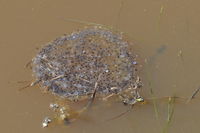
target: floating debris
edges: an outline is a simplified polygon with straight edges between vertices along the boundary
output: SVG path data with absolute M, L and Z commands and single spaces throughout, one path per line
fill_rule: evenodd
M 51 108 L 54 112 L 55 111 L 59 108 L 59 105 L 56 103 L 50 103 L 49 108 L 50 106 L 50 110 Z
M 65 107 L 61 107 L 60 109 L 60 113 L 63 114 L 65 113 L 66 109 Z
M 48 127 L 49 123 L 52 121 L 49 117 L 45 117 L 42 123 L 42 126 L 43 128 Z
M 135 65 L 138 63 L 135 61 L 131 62 Z

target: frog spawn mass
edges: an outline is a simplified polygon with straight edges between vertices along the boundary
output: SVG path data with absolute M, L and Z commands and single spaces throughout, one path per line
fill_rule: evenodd
M 83 98 L 88 98 L 94 91 L 96 88 L 96 93 L 100 96 L 105 97 L 111 94 L 121 93 L 128 90 L 131 88 L 137 89 L 138 85 L 136 82 L 137 78 L 136 71 L 136 55 L 131 51 L 130 44 L 124 38 L 122 34 L 113 32 L 105 28 L 99 27 L 90 27 L 73 33 L 69 35 L 65 35 L 60 37 L 53 41 L 45 45 L 39 52 L 33 60 L 33 71 L 34 75 L 42 88 L 45 88 L 52 93 L 69 100 L 79 100 Z M 98 82 L 98 84 L 95 88 L 95 86 Z

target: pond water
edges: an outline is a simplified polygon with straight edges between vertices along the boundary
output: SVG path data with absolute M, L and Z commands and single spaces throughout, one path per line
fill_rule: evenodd
M 75 133 L 101 133 L 99 132 L 119 133 L 123 132 L 130 133 L 139 133 L 143 132 L 154 133 L 165 133 L 169 132 L 178 133 L 199 132 L 200 114 L 200 94 L 195 95 L 194 99 L 188 101 L 194 92 L 200 85 L 200 59 L 200 44 L 200 15 L 199 0 L 190 1 L 184 0 L 142 0 L 98 0 L 60 0 L 56 1 L 38 0 L 33 0 L 29 1 L 23 0 L 14 1 L 10 0 L 0 0 L 0 14 L 1 18 L 0 31 L 1 38 L 0 43 L 1 74 L 0 78 L 1 84 L 0 102 L 1 120 L 0 122 L 1 132 L 8 133 L 25 132 L 33 133 L 37 132 L 42 133 L 64 132 Z M 41 122 L 45 116 L 52 115 L 52 111 L 49 110 L 49 103 L 55 100 L 54 96 L 42 93 L 38 86 L 31 87 L 21 91 L 18 89 L 28 84 L 33 81 L 32 71 L 24 66 L 35 56 L 39 48 L 40 48 L 46 43 L 62 35 L 84 27 L 87 24 L 82 24 L 78 22 L 73 22 L 68 20 L 77 20 L 98 23 L 113 27 L 125 33 L 133 44 L 133 48 L 138 55 L 138 72 L 144 84 L 140 94 L 148 101 L 144 104 L 138 104 L 128 113 L 116 119 L 110 120 L 128 109 L 128 107 L 119 102 L 104 102 L 96 101 L 90 110 L 73 123 L 67 126 L 60 124 L 52 124 L 47 128 L 41 128 Z M 173 103 L 173 97 L 169 102 L 169 97 L 178 96 Z

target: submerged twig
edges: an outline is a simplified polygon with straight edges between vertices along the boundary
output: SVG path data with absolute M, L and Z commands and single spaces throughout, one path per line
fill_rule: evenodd
M 25 68 L 29 68 L 28 67 L 32 68 L 32 60 L 28 62 L 25 66 Z
M 25 86 L 19 89 L 19 91 L 21 91 L 29 87 L 35 86 L 37 84 L 42 80 L 38 80 L 33 82 L 32 83 Z
M 193 99 L 194 99 L 197 94 L 200 90 L 200 86 L 199 88 L 197 88 L 189 98 L 186 103 L 188 103 Z
M 118 29 L 113 28 L 113 26 L 108 26 L 103 24 L 99 24 L 94 22 L 85 21 L 77 19 L 63 18 L 59 17 L 59 18 L 64 20 L 65 21 L 74 22 L 75 23 L 84 24 L 90 26 L 97 26 L 106 28 L 111 30 L 114 31 L 121 33 Z
M 133 109 L 133 105 L 131 106 L 130 107 L 130 108 L 116 116 L 111 118 L 105 121 L 110 121 L 118 118 L 126 114 L 132 110 Z
M 15 84 L 18 83 L 16 84 L 21 84 L 29 82 L 32 82 L 29 80 L 26 80 L 22 81 L 9 81 L 8 83 Z
M 78 111 L 71 113 L 69 113 L 69 117 L 64 116 L 65 118 L 64 119 L 67 123 L 71 123 L 71 122 L 76 120 L 76 118 L 77 118 L 90 107 L 93 102 L 95 98 L 98 87 L 98 85 L 100 78 L 102 74 L 99 74 L 97 81 L 95 83 L 94 88 L 94 92 L 92 94 L 91 99 L 89 99 L 89 100 L 85 107 L 84 107 Z
M 86 21 L 76 19 L 64 18 L 60 18 L 66 21 L 68 21 L 72 22 L 85 24 L 90 25 L 103 26 L 104 26 L 104 25 L 92 22 Z
M 174 108 L 175 98 L 173 97 L 169 97 L 168 102 L 168 115 L 167 122 L 170 123 L 174 112 Z
M 101 74 L 100 73 L 96 82 L 95 81 L 94 92 L 92 94 L 91 98 L 84 109 L 82 110 L 88 109 L 94 101 L 98 87 L 99 79 L 100 81 L 102 73 Z
M 154 110 L 156 119 L 158 119 L 159 115 L 157 106 L 157 102 L 153 91 L 152 83 L 150 79 L 150 71 L 145 72 L 147 73 L 147 78 L 149 86 L 150 92 L 151 97 L 153 101 Z M 152 62 L 148 65 L 153 65 L 151 64 Z M 151 59 L 152 58 L 148 59 L 151 60 Z
M 125 1 L 121 0 L 119 9 L 117 18 L 116 29 L 119 29 L 119 26 L 121 14 L 124 3 L 124 2 Z
M 164 13 L 164 5 L 161 5 L 159 13 L 158 24 L 158 30 L 160 30 L 160 27 L 161 19 Z
M 158 111 L 156 97 L 155 99 L 154 93 L 152 88 L 150 88 L 150 93 L 153 99 L 154 112 L 155 112 L 156 119 L 158 119 L 159 115 Z
M 176 99 L 185 99 L 183 100 L 187 99 L 185 97 L 175 96 L 171 97 L 173 96 L 166 96 L 162 97 L 158 97 L 148 98 L 144 98 L 147 100 L 152 100 L 156 99 L 156 100 L 169 99 L 170 97 Z
M 163 15 L 164 11 L 164 5 L 162 5 L 160 9 L 160 17 Z

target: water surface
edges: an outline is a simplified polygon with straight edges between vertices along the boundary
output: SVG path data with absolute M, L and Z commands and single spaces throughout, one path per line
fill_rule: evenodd
M 120 103 L 115 103 L 95 104 L 88 114 L 79 120 L 69 126 L 57 125 L 52 124 L 50 127 L 45 129 L 41 128 L 41 122 L 45 115 L 52 115 L 48 107 L 50 102 L 54 100 L 53 96 L 42 93 L 38 86 L 32 87 L 20 92 L 17 90 L 28 83 L 16 83 L 19 81 L 32 81 L 32 73 L 30 69 L 25 68 L 25 64 L 31 60 L 42 45 L 66 33 L 69 33 L 84 26 L 83 24 L 66 21 L 63 19 L 75 19 L 103 24 L 114 27 L 126 33 L 134 44 L 133 47 L 138 56 L 139 73 L 144 83 L 142 94 L 146 99 L 153 97 L 149 90 L 152 89 L 155 97 L 176 96 L 187 98 L 200 86 L 200 59 L 199 61 L 200 53 L 200 23 L 199 6 L 200 2 L 196 0 L 191 1 L 183 0 L 159 0 L 155 1 L 151 0 L 145 0 L 141 1 L 135 0 L 103 0 L 99 1 L 95 0 L 60 0 L 56 1 L 38 0 L 20 0 L 16 1 L 8 0 L 0 0 L 0 14 L 1 18 L 0 27 L 0 33 L 1 37 L 0 42 L 1 74 L 0 78 L 1 84 L 0 104 L 1 118 L 1 132 L 8 133 L 25 132 L 33 133 L 37 132 L 42 133 L 64 132 L 75 133 L 83 132 L 92 133 L 92 132 L 99 133 L 101 132 L 118 133 L 124 132 L 129 133 L 142 133 L 140 132 L 157 133 L 164 132 L 168 115 L 168 103 L 167 99 L 157 100 L 158 117 L 156 118 L 155 107 L 151 101 L 146 104 L 135 106 L 133 110 L 127 114 L 117 119 L 110 121 L 105 121 L 128 109 Z M 195 99 L 186 104 L 186 99 L 176 99 L 174 111 L 168 132 L 178 133 L 199 132 L 199 128 L 200 118 L 199 114 L 200 108 L 200 100 L 198 94 Z

